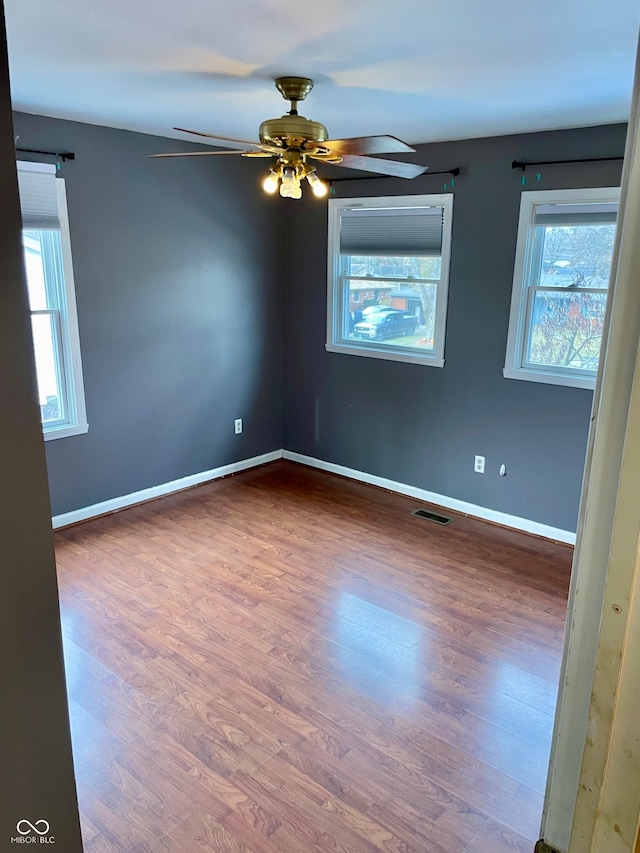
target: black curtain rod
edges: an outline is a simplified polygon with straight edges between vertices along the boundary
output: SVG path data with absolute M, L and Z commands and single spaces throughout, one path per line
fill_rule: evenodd
M 75 153 L 71 152 L 57 152 L 17 147 L 15 151 L 25 153 L 43 155 L 60 158 L 64 162 L 75 159 Z
M 573 159 L 546 161 L 524 162 L 518 161 L 516 160 L 512 161 L 512 169 L 516 169 L 520 168 L 524 173 L 527 167 L 535 166 L 554 165 L 571 164 L 597 162 L 601 162 L 618 161 L 623 159 L 622 155 L 615 157 L 601 157 Z
M 377 175 L 371 176 L 364 177 L 327 179 L 328 183 L 331 184 L 339 182 L 354 181 L 385 179 L 393 179 L 393 176 L 381 175 Z M 452 169 L 437 171 L 428 171 L 416 177 L 427 177 L 436 175 L 449 174 L 456 178 L 460 173 L 460 168 L 456 167 Z
M 457 177 L 461 171 L 459 167 L 455 167 L 455 168 L 447 170 L 435 171 L 429 171 L 425 172 L 422 176 L 436 175 L 443 174 L 450 174 L 454 177 Z

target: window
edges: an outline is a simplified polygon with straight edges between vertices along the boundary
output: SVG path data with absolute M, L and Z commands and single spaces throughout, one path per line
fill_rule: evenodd
M 619 188 L 529 192 L 522 193 L 506 360 L 504 377 L 593 389 L 598 366 L 607 302 L 619 196 Z
M 336 352 L 443 367 L 453 198 L 451 194 L 382 198 L 330 199 L 329 204 L 328 315 L 327 350 Z
M 18 177 L 23 224 L 23 244 L 37 377 L 38 394 L 45 440 L 87 432 L 88 427 L 86 420 L 79 341 L 64 180 L 56 177 L 55 166 L 18 162 Z

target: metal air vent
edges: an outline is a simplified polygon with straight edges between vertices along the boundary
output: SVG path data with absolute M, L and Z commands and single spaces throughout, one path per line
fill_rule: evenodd
M 447 525 L 451 523 L 452 519 L 424 509 L 419 509 L 412 512 L 412 514 L 421 518 L 425 518 L 438 524 L 443 525 Z

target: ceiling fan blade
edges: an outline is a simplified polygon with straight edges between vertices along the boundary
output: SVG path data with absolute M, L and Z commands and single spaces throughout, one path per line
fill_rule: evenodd
M 409 179 L 414 178 L 426 171 L 429 167 L 422 165 L 363 156 L 353 155 L 344 155 L 340 162 L 329 164 L 349 168 Z
M 408 152 L 414 152 L 415 149 L 394 136 L 386 135 L 370 136 L 332 140 L 327 140 L 318 144 L 337 155 L 363 155 Z
M 284 149 L 280 147 L 269 145 L 265 145 L 259 142 L 255 142 L 229 137 L 213 135 L 208 133 L 195 131 L 177 127 L 172 128 L 177 131 L 212 139 L 219 141 L 222 146 L 226 143 L 232 143 L 250 148 L 255 148 L 267 151 L 270 153 L 279 154 L 283 153 Z
M 245 157 L 248 153 L 255 156 L 254 152 L 236 151 L 228 150 L 230 151 L 207 151 L 189 152 L 167 153 L 148 155 L 149 158 L 189 157 L 200 156 L 244 155 Z M 255 152 L 260 156 L 271 156 L 271 154 L 260 152 Z

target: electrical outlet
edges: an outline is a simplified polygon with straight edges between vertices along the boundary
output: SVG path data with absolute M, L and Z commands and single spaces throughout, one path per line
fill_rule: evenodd
M 476 455 L 474 465 L 474 472 L 484 474 L 485 472 L 485 457 L 483 456 Z
M 239 419 L 235 419 L 234 426 L 235 434 L 237 435 L 242 433 L 243 431 L 243 422 L 241 418 L 237 418 Z

